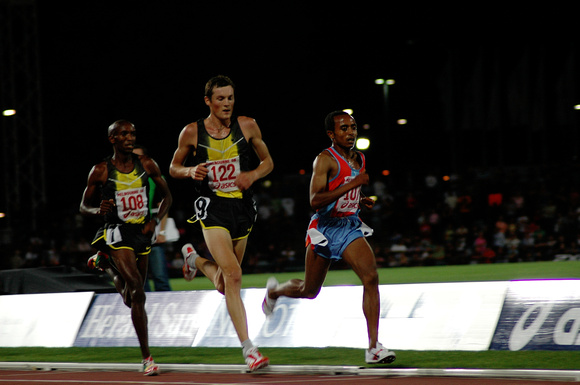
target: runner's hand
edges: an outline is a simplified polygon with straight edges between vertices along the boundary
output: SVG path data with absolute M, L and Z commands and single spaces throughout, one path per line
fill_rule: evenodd
M 113 211 L 113 209 L 115 206 L 114 200 L 112 199 L 108 199 L 110 200 L 102 200 L 100 204 L 99 211 L 99 215 L 104 215 Z

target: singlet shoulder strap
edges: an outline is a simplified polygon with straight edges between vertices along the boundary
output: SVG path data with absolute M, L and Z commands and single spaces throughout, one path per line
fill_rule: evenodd
M 337 161 L 338 169 L 336 175 L 327 182 L 331 182 L 340 176 L 342 168 L 342 163 L 345 162 L 343 158 L 331 147 L 330 147 L 325 150 L 335 159 L 336 163 Z
M 360 157 L 361 161 L 361 168 L 360 168 L 361 170 L 365 168 L 366 164 L 366 162 L 365 157 L 363 153 L 359 151 L 357 151 L 357 153 Z

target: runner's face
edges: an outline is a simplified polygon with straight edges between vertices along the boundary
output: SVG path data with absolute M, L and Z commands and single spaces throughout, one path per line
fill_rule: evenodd
M 136 130 L 134 126 L 126 124 L 116 128 L 116 129 L 111 137 L 111 141 L 119 151 L 129 153 L 133 152 L 133 148 L 135 143 L 136 137 Z
M 353 117 L 349 115 L 340 115 L 334 117 L 335 125 L 334 132 L 329 134 L 334 143 L 341 147 L 346 148 L 353 148 L 355 144 L 358 132 L 356 123 Z
M 234 89 L 230 86 L 225 86 L 227 87 L 214 88 L 213 93 L 211 100 L 205 96 L 205 102 L 210 108 L 211 114 L 221 120 L 225 120 L 230 119 L 233 113 L 234 101 L 235 103 L 234 94 Z

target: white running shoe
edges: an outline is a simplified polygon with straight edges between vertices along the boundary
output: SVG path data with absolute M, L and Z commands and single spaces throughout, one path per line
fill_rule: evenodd
M 276 302 L 276 300 L 269 297 L 269 292 L 274 289 L 278 287 L 278 282 L 275 277 L 270 277 L 267 282 L 266 288 L 266 292 L 262 305 L 262 309 L 265 315 L 268 316 L 272 314 L 273 313 Z
M 254 348 L 249 349 L 245 356 L 245 360 L 250 372 L 263 368 L 267 367 L 269 364 L 269 358 L 262 356 L 256 347 L 252 347 Z
M 395 361 L 396 357 L 395 352 L 391 351 L 384 347 L 381 343 L 377 342 L 376 347 L 371 349 L 366 350 L 365 355 L 365 359 L 366 363 L 370 364 L 374 364 L 391 363 Z
M 161 373 L 159 367 L 154 361 L 151 356 L 142 361 L 144 375 L 149 376 L 155 376 Z
M 190 257 L 193 255 L 197 255 L 196 251 L 191 243 L 187 243 L 182 247 L 182 251 L 184 262 L 182 269 L 184 278 L 187 281 L 191 281 L 196 276 L 197 269 L 193 263 L 193 267 L 188 261 L 192 259 Z

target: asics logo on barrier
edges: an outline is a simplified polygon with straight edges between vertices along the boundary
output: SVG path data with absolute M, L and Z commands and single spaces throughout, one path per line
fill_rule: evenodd
M 510 335 L 508 346 L 511 351 L 523 349 L 535 336 L 542 334 L 544 336 L 548 333 L 552 334 L 553 338 L 553 343 L 557 345 L 580 345 L 580 308 L 569 308 L 556 320 L 552 318 L 557 316 L 552 312 L 554 305 L 551 303 L 539 303 L 533 305 L 524 312 L 514 326 Z M 547 327 L 551 328 L 554 323 L 553 330 L 545 330 Z

